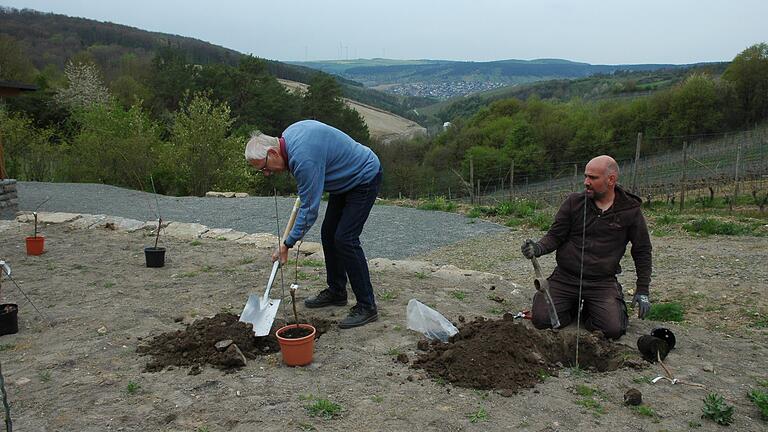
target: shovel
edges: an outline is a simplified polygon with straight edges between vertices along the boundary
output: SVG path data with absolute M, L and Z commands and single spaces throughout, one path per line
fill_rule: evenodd
M 537 291 L 545 293 L 544 294 L 549 307 L 549 315 L 552 328 L 556 329 L 560 327 L 560 323 L 555 306 L 550 294 L 549 289 L 548 281 L 542 277 L 540 267 L 536 257 L 535 256 L 531 258 L 534 268 L 536 277 L 534 280 L 534 285 Z
M 254 336 L 264 336 L 268 335 L 272 327 L 281 299 L 270 299 L 269 294 L 280 264 L 279 259 L 273 263 L 271 272 L 263 295 L 250 294 L 246 304 L 240 316 L 239 321 L 253 324 Z M 288 222 L 280 242 L 284 241 L 291 230 L 294 224 L 300 204 L 300 200 L 298 197 L 295 202 Z

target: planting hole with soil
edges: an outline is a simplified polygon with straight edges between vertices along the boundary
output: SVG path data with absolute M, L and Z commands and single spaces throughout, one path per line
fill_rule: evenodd
M 499 320 L 476 319 L 461 326 L 460 331 L 446 343 L 432 342 L 427 352 L 419 355 L 412 367 L 424 369 L 431 377 L 450 382 L 458 386 L 477 389 L 493 389 L 514 392 L 521 388 L 530 388 L 542 381 L 542 377 L 556 375 L 561 368 L 575 366 L 576 334 L 546 330 L 537 330 L 523 323 L 516 322 L 512 314 L 507 314 Z M 581 369 L 603 372 L 612 371 L 629 364 L 628 359 L 638 357 L 631 349 L 611 342 L 596 334 L 584 334 L 580 336 L 579 355 L 579 365 Z
M 275 325 L 269 335 L 255 338 L 251 324 L 240 322 L 237 315 L 229 313 L 219 313 L 213 317 L 200 319 L 188 325 L 186 329 L 169 332 L 156 336 L 149 342 L 138 347 L 137 352 L 143 355 L 151 355 L 152 359 L 146 365 L 146 372 L 158 372 L 169 366 L 181 367 L 192 366 L 191 374 L 199 372 L 200 367 L 206 364 L 231 373 L 245 364 L 236 360 L 240 356 L 232 353 L 239 351 L 245 359 L 254 359 L 259 356 L 272 354 L 281 351 L 273 330 L 281 327 L 286 324 L 275 321 Z M 322 319 L 310 319 L 311 324 L 317 329 L 317 337 L 328 330 L 332 322 Z M 221 342 L 228 342 L 223 344 L 216 345 Z M 230 347 L 236 344 L 236 349 Z

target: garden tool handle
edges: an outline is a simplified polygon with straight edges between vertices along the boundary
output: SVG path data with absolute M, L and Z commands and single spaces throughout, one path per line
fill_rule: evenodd
M 300 198 L 296 198 L 292 211 L 282 237 L 281 242 L 285 240 L 292 229 L 296 219 L 297 215 L 301 202 Z
M 262 303 L 265 304 L 269 301 L 269 296 L 271 287 L 273 283 L 278 269 L 280 265 L 279 260 L 276 260 L 273 264 L 269 279 L 262 299 Z
M 539 264 L 537 259 L 534 255 L 531 259 L 535 272 L 536 278 L 538 279 L 542 278 L 540 265 Z

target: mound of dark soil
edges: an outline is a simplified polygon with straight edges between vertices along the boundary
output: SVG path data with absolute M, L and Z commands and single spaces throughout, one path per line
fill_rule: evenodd
M 168 366 L 184 367 L 193 366 L 191 373 L 199 372 L 199 367 L 207 364 L 225 371 L 233 371 L 243 365 L 232 361 L 232 352 L 220 351 L 215 346 L 217 342 L 229 340 L 236 346 L 246 359 L 254 359 L 258 356 L 270 354 L 281 351 L 274 332 L 286 323 L 276 319 L 269 335 L 262 337 L 254 337 L 252 325 L 238 321 L 239 316 L 229 313 L 221 313 L 211 318 L 205 318 L 197 320 L 182 330 L 160 334 L 147 343 L 139 346 L 136 351 L 142 355 L 151 355 L 153 359 L 146 364 L 145 372 L 157 372 Z M 322 319 L 313 319 L 309 321 L 317 330 L 316 337 L 326 332 L 332 323 Z
M 557 375 L 558 369 L 575 365 L 576 334 L 537 330 L 524 323 L 515 321 L 512 315 L 507 314 L 500 320 L 489 320 L 478 318 L 461 326 L 460 331 L 446 343 L 435 342 L 430 344 L 427 352 L 419 355 L 412 366 L 426 370 L 430 376 L 443 379 L 459 386 L 478 389 L 496 389 L 510 391 L 532 387 L 547 375 Z M 579 341 L 579 368 L 601 372 L 615 370 L 624 365 L 625 359 L 632 357 L 632 351 L 628 348 L 614 344 L 598 334 L 581 334 Z

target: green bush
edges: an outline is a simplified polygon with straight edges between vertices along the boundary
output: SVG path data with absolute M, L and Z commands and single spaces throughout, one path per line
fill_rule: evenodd
M 418 209 L 424 210 L 441 211 L 450 212 L 456 210 L 456 204 L 442 196 L 438 196 L 425 202 L 418 206 Z
M 645 318 L 657 321 L 663 321 L 682 322 L 684 313 L 682 305 L 678 303 L 675 302 L 671 303 L 661 303 L 652 305 L 651 309 Z

